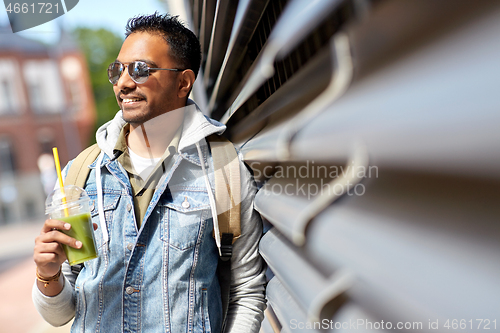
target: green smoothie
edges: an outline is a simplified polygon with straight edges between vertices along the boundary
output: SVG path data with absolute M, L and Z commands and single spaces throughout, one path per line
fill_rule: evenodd
M 82 242 L 82 248 L 77 249 L 64 245 L 62 245 L 68 259 L 70 265 L 78 264 L 97 257 L 97 253 L 95 247 L 93 239 L 90 213 L 84 213 L 71 216 L 57 218 L 70 224 L 71 224 L 71 229 L 67 231 L 63 231 L 65 234 Z

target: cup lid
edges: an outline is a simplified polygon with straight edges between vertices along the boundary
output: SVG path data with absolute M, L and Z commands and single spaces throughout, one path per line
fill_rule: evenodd
M 70 208 L 81 204 L 82 202 L 90 200 L 85 190 L 77 186 L 73 185 L 64 186 L 64 195 L 60 188 L 56 188 L 47 198 L 45 204 L 46 214 L 50 214 L 55 211 L 61 209 Z

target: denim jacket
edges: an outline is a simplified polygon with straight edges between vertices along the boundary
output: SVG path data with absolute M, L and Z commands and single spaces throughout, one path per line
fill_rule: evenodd
M 54 326 L 62 325 L 75 317 L 71 332 L 221 332 L 222 312 L 220 290 L 217 277 L 218 252 L 213 236 L 212 214 L 208 191 L 214 191 L 213 162 L 204 138 L 213 133 L 220 133 L 226 128 L 221 124 L 203 116 L 191 100 L 185 110 L 184 127 L 178 150 L 173 159 L 173 166 L 163 176 L 157 186 L 139 230 L 135 219 L 131 186 L 126 172 L 113 156 L 112 148 L 124 123 L 120 111 L 115 118 L 98 130 L 97 137 L 102 156 L 90 165 L 91 171 L 85 188 L 91 200 L 91 213 L 93 222 L 99 224 L 98 194 L 102 192 L 102 210 L 108 236 L 104 235 L 102 225 L 94 232 L 99 258 L 88 261 L 77 277 L 72 273 L 68 265 L 64 264 L 65 287 L 58 296 L 46 297 L 34 285 L 33 296 L 35 305 L 42 316 Z M 226 332 L 258 332 L 265 308 L 264 287 L 264 264 L 258 252 L 258 244 L 262 231 L 260 217 L 253 209 L 254 186 L 250 175 L 244 164 L 240 163 L 242 191 L 241 214 L 242 236 L 235 241 L 232 260 L 231 293 Z M 100 173 L 100 182 L 95 176 Z M 211 188 L 207 189 L 207 180 Z

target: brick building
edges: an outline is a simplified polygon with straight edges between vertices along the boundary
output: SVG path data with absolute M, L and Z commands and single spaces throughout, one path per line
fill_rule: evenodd
M 55 44 L 48 46 L 36 41 L 30 40 L 13 33 L 8 26 L 0 28 L 0 225 L 43 217 L 45 194 L 40 175 L 39 159 L 42 154 L 51 154 L 52 147 L 58 147 L 60 158 L 63 165 L 70 159 L 76 156 L 81 149 L 87 146 L 93 133 L 96 112 L 85 58 L 69 35 L 62 30 L 60 40 Z

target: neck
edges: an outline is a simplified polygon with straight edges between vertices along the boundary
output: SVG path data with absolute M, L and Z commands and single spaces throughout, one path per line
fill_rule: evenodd
M 127 145 L 133 152 L 142 157 L 147 158 L 158 158 L 162 156 L 169 145 L 178 129 L 182 125 L 184 114 L 184 108 L 180 108 L 165 113 L 141 124 L 130 124 L 130 132 L 127 138 Z

